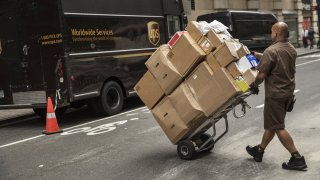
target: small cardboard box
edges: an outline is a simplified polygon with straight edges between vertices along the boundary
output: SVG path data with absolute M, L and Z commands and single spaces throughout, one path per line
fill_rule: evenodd
M 156 103 L 160 101 L 160 100 L 164 95 L 164 93 L 160 86 L 156 80 L 151 73 L 152 72 L 147 71 L 144 75 L 135 86 L 134 89 L 140 98 L 149 109 L 152 109 L 156 104 Z
M 237 53 L 239 57 L 240 58 L 247 55 L 251 53 L 249 49 L 248 50 L 247 46 L 243 45 L 241 47 L 237 52 Z
M 255 82 L 256 78 L 257 77 L 259 72 L 256 70 L 249 69 L 243 73 L 243 77 L 247 84 L 250 85 L 254 82 Z
M 225 68 L 223 68 L 214 73 L 206 62 L 203 62 L 194 70 L 186 80 L 187 85 L 189 86 L 191 91 L 194 95 L 196 99 L 203 111 L 206 116 L 209 116 L 213 114 L 233 97 L 241 92 L 241 91 L 235 82 L 232 77 Z
M 241 44 L 234 41 L 225 41 L 222 45 L 218 47 L 216 51 L 214 52 L 214 56 L 215 56 L 219 63 L 222 67 L 225 67 L 232 62 L 236 61 L 240 58 L 239 57 L 237 53 L 237 51 L 241 46 Z
M 204 35 L 202 31 L 200 30 L 198 25 L 196 21 L 192 21 L 190 22 L 189 22 L 186 28 L 186 29 L 190 35 L 194 40 L 196 42 L 198 42 Z
M 155 77 L 165 94 L 168 95 L 180 84 L 182 80 L 182 76 L 180 75 L 176 69 L 172 64 L 167 58 L 167 54 L 171 51 L 168 45 L 162 45 L 156 50 L 146 63 L 146 65 L 151 73 Z
M 207 35 L 207 37 L 212 44 L 213 46 L 217 48 L 218 47 L 222 44 L 227 40 L 230 40 L 230 37 L 228 35 L 224 34 L 219 34 L 214 31 L 215 30 L 210 30 Z
M 204 37 L 202 37 L 198 42 L 199 45 L 202 49 L 207 55 L 214 51 L 214 50 L 217 48 L 213 46 L 213 45 L 208 38 Z
M 162 129 L 173 144 L 176 144 L 179 140 L 183 138 L 188 134 L 190 130 L 181 118 L 173 106 L 170 100 L 166 97 L 155 107 L 152 109 L 152 113 L 154 117 Z
M 168 45 L 171 49 L 173 46 L 181 36 L 183 34 L 187 32 L 185 31 L 179 31 L 175 33 L 173 37 L 169 40 Z
M 186 77 L 192 70 L 196 66 L 203 60 L 206 54 L 192 38 L 188 33 L 186 33 L 181 36 L 173 47 L 171 51 L 168 55 L 169 60 L 170 60 L 179 73 L 184 77 Z
M 233 62 L 229 64 L 226 68 L 230 74 L 231 74 L 234 79 L 236 79 L 240 76 L 242 76 L 242 75 L 241 71 L 240 71 L 238 66 L 236 62 Z
M 206 58 L 206 61 L 210 67 L 213 71 L 214 72 L 218 71 L 221 67 L 217 60 L 213 54 L 214 53 L 210 53 Z
M 179 85 L 179 86 L 169 97 L 170 100 L 173 106 L 176 110 L 182 120 L 186 123 L 188 127 L 192 127 L 192 126 L 197 123 L 194 121 L 199 121 L 203 119 L 205 117 L 200 106 L 196 100 L 191 92 L 190 88 L 188 87 L 186 83 L 183 83 Z

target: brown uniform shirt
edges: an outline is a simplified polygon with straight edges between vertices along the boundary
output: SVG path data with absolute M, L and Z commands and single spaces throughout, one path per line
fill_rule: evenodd
M 274 43 L 269 47 L 265 50 L 260 60 L 257 70 L 266 74 L 265 83 L 265 98 L 271 97 L 276 98 L 280 98 L 292 96 L 295 88 L 295 75 L 296 71 L 295 66 L 296 61 L 297 53 L 294 47 L 287 41 L 283 42 L 278 41 Z

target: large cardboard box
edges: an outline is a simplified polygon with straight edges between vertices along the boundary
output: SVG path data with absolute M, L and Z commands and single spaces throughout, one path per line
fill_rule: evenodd
M 149 109 L 152 109 L 156 104 L 164 95 L 164 93 L 160 86 L 156 80 L 151 73 L 152 72 L 147 71 L 144 75 L 139 81 L 134 88 L 134 89 L 140 98 Z
M 186 33 L 181 36 L 173 47 L 171 51 L 168 55 L 169 58 L 172 63 L 179 73 L 185 77 L 193 70 L 204 58 L 206 54 L 192 38 L 188 33 Z
M 224 34 L 221 33 L 221 34 L 216 33 L 214 30 L 210 30 L 207 35 L 207 36 L 209 40 L 213 45 L 216 49 L 218 47 L 226 41 L 231 39 L 228 35 Z
M 176 110 L 182 120 L 186 123 L 188 127 L 193 127 L 197 122 L 195 121 L 200 121 L 205 118 L 204 114 L 200 106 L 194 97 L 190 89 L 187 85 L 186 83 L 182 83 L 169 97 L 170 100 L 173 106 Z
M 239 67 L 236 62 L 233 62 L 229 64 L 226 68 L 230 74 L 231 74 L 234 79 L 236 79 L 240 76 L 242 76 L 242 74 L 240 70 L 239 71 Z
M 185 123 L 181 118 L 173 106 L 170 100 L 166 97 L 153 109 L 152 108 L 152 113 L 154 117 L 162 129 L 173 144 L 176 144 L 177 142 L 188 134 L 190 130 Z
M 216 51 L 214 52 L 214 56 L 215 56 L 219 63 L 222 67 L 225 67 L 232 62 L 236 61 L 240 58 L 239 57 L 237 53 L 238 50 L 241 46 L 241 44 L 235 41 L 225 41 L 222 45 L 218 47 Z
M 206 57 L 206 61 L 210 67 L 213 71 L 214 72 L 218 71 L 221 67 L 219 63 L 218 62 L 218 61 L 212 53 L 211 53 Z
M 256 70 L 249 69 L 243 73 L 243 77 L 245 81 L 248 85 L 251 85 L 255 80 L 258 75 L 259 72 Z
M 232 77 L 225 68 L 223 68 L 214 73 L 206 62 L 203 62 L 194 70 L 186 80 L 187 85 L 189 86 L 191 91 L 194 95 L 197 101 L 205 114 L 205 115 L 209 116 L 213 114 L 233 97 L 242 92 L 236 84 Z
M 146 65 L 151 73 L 155 77 L 165 94 L 168 95 L 180 84 L 182 80 L 182 76 L 180 75 L 176 69 L 172 64 L 167 58 L 167 54 L 171 51 L 168 45 L 162 45 L 156 50 L 146 63 Z
M 190 21 L 187 26 L 186 29 L 190 35 L 194 40 L 194 41 L 198 42 L 204 35 L 202 31 L 200 30 L 198 25 L 196 21 Z

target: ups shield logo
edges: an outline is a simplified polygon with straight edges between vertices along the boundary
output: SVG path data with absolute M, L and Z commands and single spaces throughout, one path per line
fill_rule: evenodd
M 155 46 L 157 46 L 160 41 L 160 31 L 159 24 L 156 22 L 152 21 L 147 24 L 148 26 L 148 32 L 149 42 Z

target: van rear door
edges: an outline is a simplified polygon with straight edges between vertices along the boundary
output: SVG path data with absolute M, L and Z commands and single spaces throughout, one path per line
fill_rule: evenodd
M 0 3 L 0 40 L 1 44 L 0 63 L 0 105 L 27 105 L 45 103 L 46 101 L 46 90 L 48 87 L 48 82 L 45 76 L 47 69 L 44 68 L 45 64 L 42 60 L 48 57 L 45 53 L 44 49 L 42 45 L 45 41 L 43 41 L 45 28 L 49 24 L 56 25 L 50 17 L 54 16 L 53 12 L 49 11 L 51 9 L 57 8 L 57 2 L 49 0 L 2 0 Z M 43 5 L 48 8 L 43 9 Z M 55 29 L 54 26 L 51 31 Z M 50 59 L 45 60 L 50 61 Z

